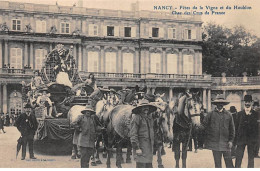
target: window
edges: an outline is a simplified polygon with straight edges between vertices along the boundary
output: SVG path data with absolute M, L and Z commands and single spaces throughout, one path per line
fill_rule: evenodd
M 123 53 L 123 73 L 133 73 L 133 53 Z
M 99 56 L 98 52 L 95 52 L 91 51 L 89 52 L 88 53 L 88 72 L 98 72 Z
M 90 24 L 89 27 L 89 35 L 92 36 L 98 36 L 98 26 L 94 24 Z
M 187 30 L 187 35 L 188 35 L 187 39 L 191 39 L 191 30 Z
M 11 68 L 14 67 L 14 69 L 22 69 L 22 49 L 20 48 L 11 48 L 10 51 L 11 51 L 10 56 L 11 54 L 10 62 L 10 66 Z
M 36 32 L 41 33 L 46 33 L 46 21 L 41 20 L 37 20 L 36 23 Z
M 17 19 L 13 19 L 15 20 L 12 20 L 12 30 L 15 31 L 21 31 L 21 20 Z
M 114 52 L 106 52 L 105 57 L 105 70 L 106 72 L 115 73 L 116 71 L 116 53 Z
M 107 26 L 107 36 L 114 36 L 114 27 L 112 26 Z
M 177 74 L 177 63 L 178 59 L 177 61 L 178 56 L 175 54 L 168 54 L 167 57 L 167 74 Z
M 131 27 L 125 27 L 124 31 L 125 35 L 123 36 L 127 37 L 131 37 Z
M 62 22 L 61 25 L 61 33 L 64 34 L 69 34 L 70 32 L 70 24 L 65 22 Z
M 43 49 L 36 49 L 35 52 L 35 69 L 40 70 L 42 68 L 44 59 L 45 59 L 45 57 L 47 54 L 47 50 Z
M 185 39 L 190 40 L 195 40 L 196 38 L 196 30 L 194 29 L 185 29 L 184 36 Z
M 159 37 L 159 28 L 152 28 L 152 37 Z
M 187 74 L 191 75 L 194 74 L 194 69 L 193 65 L 194 65 L 193 55 L 184 55 L 183 58 L 183 74 Z
M 151 53 L 150 69 L 151 73 L 161 73 L 161 54 L 157 53 Z

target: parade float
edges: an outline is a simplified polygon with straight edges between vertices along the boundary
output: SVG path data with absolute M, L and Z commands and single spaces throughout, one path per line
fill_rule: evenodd
M 23 101 L 26 103 L 30 103 L 35 113 L 39 125 L 35 136 L 35 140 L 38 140 L 48 142 L 58 141 L 69 142 L 68 144 L 71 144 L 72 140 L 73 131 L 70 126 L 70 120 L 67 114 L 71 107 L 75 104 L 80 105 L 78 104 L 85 105 L 88 100 L 88 96 L 93 92 L 93 88 L 85 84 L 85 83 L 81 78 L 78 73 L 75 60 L 72 55 L 72 47 L 69 49 L 65 49 L 63 45 L 60 44 L 48 54 L 46 56 L 44 60 L 42 69 L 39 71 L 35 71 L 34 77 L 32 78 L 30 83 L 23 83 Z

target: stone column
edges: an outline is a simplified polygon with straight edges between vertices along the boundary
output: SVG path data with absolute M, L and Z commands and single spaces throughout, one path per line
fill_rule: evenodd
M 117 73 L 122 73 L 123 72 L 122 61 L 122 47 L 118 47 L 118 54 L 117 59 L 118 57 L 116 64 L 117 65 L 116 70 Z
M 52 42 L 51 44 L 50 42 L 49 47 L 50 52 L 51 52 L 53 48 L 52 47 Z
M 33 44 L 34 43 L 30 42 L 30 65 L 31 69 L 34 69 L 34 55 L 33 48 Z
M 9 55 L 8 51 L 9 53 L 8 48 L 9 50 L 8 45 L 8 41 L 6 41 L 8 40 L 4 41 L 5 50 L 4 51 L 4 64 L 6 64 L 6 67 L 9 62 L 8 59 L 8 53 Z
M 0 41 L 0 68 L 3 68 L 3 59 L 2 52 L 3 54 L 2 45 L 2 41 Z M 0 88 L 1 88 L 1 87 L 0 86 Z M 0 110 L 0 112 L 1 112 L 1 111 Z
M 178 74 L 183 74 L 183 60 L 182 49 L 179 49 L 178 61 L 178 65 L 177 68 L 178 66 L 177 70 Z
M 82 49 L 81 45 L 82 47 L 81 43 L 78 47 L 78 71 L 82 71 L 83 62 L 82 61 Z
M 0 113 L 3 112 L 3 108 L 2 103 L 3 102 L 2 95 L 2 84 L 0 82 Z
M 73 56 L 76 62 L 76 66 L 78 66 L 78 62 L 77 53 L 77 45 L 75 43 L 73 46 Z
M 166 60 L 166 51 L 165 50 L 167 49 L 163 48 L 162 51 L 163 49 L 162 54 L 162 73 L 165 74 L 166 74 L 167 65 Z
M 3 84 L 3 110 L 4 114 L 6 114 L 8 110 L 7 107 L 7 84 Z
M 101 72 L 105 72 L 105 62 L 104 64 L 105 60 L 105 55 L 104 50 L 104 46 L 101 46 L 101 61 L 100 59 L 101 67 Z
M 140 65 L 139 62 L 140 61 L 139 58 L 140 60 L 139 51 L 140 49 L 139 48 L 135 48 L 135 54 L 134 67 L 134 73 L 140 73 L 139 66 Z
M 206 89 L 203 89 L 203 105 L 204 109 L 207 109 L 207 98 Z
M 172 101 L 173 93 L 173 88 L 169 87 L 169 101 Z
M 25 42 L 24 55 L 24 66 L 27 66 L 25 65 L 29 66 L 29 62 L 28 51 L 28 42 Z
M 212 90 L 208 89 L 208 112 L 212 111 L 211 110 L 211 91 Z
M 86 46 L 84 45 L 81 47 L 83 48 L 82 61 L 83 65 L 82 69 L 83 71 L 87 71 L 88 67 L 88 61 L 87 56 L 86 52 L 87 54 L 86 50 Z
M 155 92 L 156 87 L 152 87 L 151 91 L 152 89 L 152 94 L 156 93 Z

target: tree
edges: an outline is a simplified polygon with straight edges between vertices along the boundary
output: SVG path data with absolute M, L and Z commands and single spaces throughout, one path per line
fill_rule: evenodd
M 202 36 L 203 40 L 202 50 L 203 58 L 203 72 L 210 74 L 213 76 L 221 76 L 221 73 L 225 72 L 227 76 L 242 76 L 242 72 L 247 72 L 248 75 L 256 75 L 260 67 L 260 50 L 259 52 L 260 43 L 259 38 L 257 42 L 257 37 L 248 32 L 244 27 L 240 26 L 236 26 L 232 29 L 226 28 L 223 26 L 212 23 L 208 23 L 204 28 L 204 31 Z

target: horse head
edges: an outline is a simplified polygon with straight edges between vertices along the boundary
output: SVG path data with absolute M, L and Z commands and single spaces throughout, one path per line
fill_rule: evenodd
M 200 110 L 202 106 L 198 93 L 186 93 L 185 95 L 180 98 L 179 103 L 183 103 L 178 105 L 183 108 L 185 109 L 182 109 L 183 113 L 190 119 L 193 126 L 200 126 Z M 180 111 L 179 112 L 181 115 Z

